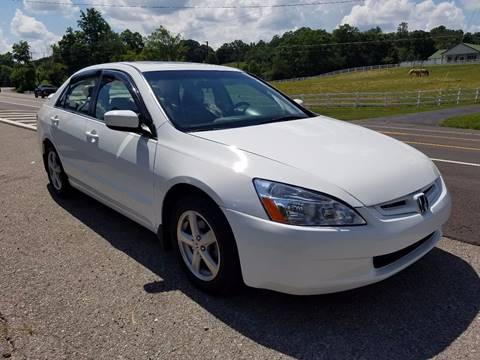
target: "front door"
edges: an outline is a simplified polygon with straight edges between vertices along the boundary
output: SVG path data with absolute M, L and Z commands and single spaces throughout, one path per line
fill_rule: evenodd
M 133 85 L 126 75 L 117 71 L 104 71 L 98 89 L 97 97 L 92 110 L 92 117 L 85 119 L 86 154 L 89 164 L 90 174 L 87 184 L 113 205 L 125 211 L 139 222 L 149 227 L 153 227 L 154 221 L 153 199 L 154 183 L 154 178 L 153 174 L 156 148 L 157 142 L 148 131 L 133 132 L 113 130 L 107 127 L 104 122 L 104 114 L 111 110 L 132 110 L 138 114 L 141 121 L 147 116 L 138 96 L 133 90 Z
M 68 175 L 71 181 L 84 182 L 86 178 L 86 170 L 83 155 L 85 148 L 85 117 L 89 112 L 92 100 L 92 95 L 99 77 L 94 74 L 89 74 L 81 77 L 73 78 L 64 93 L 55 106 L 50 115 L 51 135 L 65 171 Z

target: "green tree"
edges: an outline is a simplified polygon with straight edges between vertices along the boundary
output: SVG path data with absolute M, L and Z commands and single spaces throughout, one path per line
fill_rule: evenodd
M 210 47 L 204 46 L 206 54 L 205 63 L 212 64 L 218 64 L 218 60 L 215 51 Z
M 9 67 L 13 67 L 14 65 L 14 61 L 13 56 L 11 52 L 8 52 L 4 54 L 0 54 L 0 65 L 4 65 Z
M 143 50 L 142 55 L 145 60 L 168 60 L 166 61 L 180 60 L 183 52 L 181 40 L 181 36 L 178 34 L 174 34 L 170 32 L 162 26 L 161 26 L 148 36 L 145 41 L 145 46 Z
M 31 64 L 17 64 L 13 69 L 11 75 L 11 80 L 12 84 L 16 89 L 16 91 L 21 92 L 34 90 L 36 83 L 36 74 L 34 66 L 30 63 Z
M 241 40 L 236 40 L 229 43 L 225 43 L 216 51 L 216 55 L 219 63 L 222 64 L 234 62 L 240 62 L 244 61 L 247 53 L 250 48 L 250 46 Z
M 36 75 L 37 83 L 44 83 L 51 84 L 57 86 L 61 85 L 65 81 L 67 77 L 67 68 L 64 64 L 53 62 L 53 58 L 51 58 L 36 67 Z
M 13 57 L 14 61 L 20 64 L 27 64 L 31 62 L 31 51 L 30 46 L 27 42 L 22 40 L 17 43 L 14 43 L 12 47 L 13 53 Z
M 96 46 L 100 39 L 106 35 L 110 35 L 112 31 L 109 24 L 104 20 L 100 12 L 94 8 L 88 8 L 84 13 L 83 9 L 80 14 L 80 18 L 77 22 L 78 26 L 83 33 L 83 37 L 88 46 L 92 48 Z
M 430 30 L 430 34 L 434 41 L 436 49 L 447 49 L 452 47 L 456 45 L 461 42 L 462 42 L 464 34 L 462 30 L 457 30 L 447 29 L 444 25 L 437 27 Z
M 72 74 L 78 70 L 90 64 L 89 48 L 81 31 L 74 31 L 70 26 L 66 31 L 61 40 L 59 41 L 57 46 L 53 46 L 53 56 L 55 61 L 63 63 L 66 65 L 68 73 Z
M 205 60 L 206 50 L 201 46 L 199 42 L 191 39 L 190 39 L 180 41 L 181 53 L 181 60 L 184 61 L 194 62 L 201 63 Z
M 141 52 L 142 51 L 144 47 L 144 43 L 143 38 L 141 34 L 137 32 L 133 32 L 128 29 L 126 29 L 120 34 L 120 38 L 124 46 L 126 47 L 127 51 L 130 51 L 137 54 Z
M 11 80 L 12 67 L 10 67 L 6 65 L 0 65 L 0 86 L 3 87 L 7 87 L 12 85 Z
M 399 24 L 397 28 L 397 35 L 400 37 L 408 37 L 409 33 L 408 23 L 407 22 L 403 22 Z

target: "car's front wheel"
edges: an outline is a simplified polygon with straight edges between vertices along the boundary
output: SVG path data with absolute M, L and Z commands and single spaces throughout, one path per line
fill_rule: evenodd
M 70 189 L 70 185 L 68 181 L 68 178 L 64 170 L 57 152 L 52 146 L 48 146 L 46 150 L 44 158 L 45 166 L 48 175 L 49 181 L 53 190 L 57 195 L 62 196 L 66 194 Z
M 207 292 L 217 294 L 226 294 L 236 290 L 241 283 L 241 275 L 236 244 L 233 234 L 227 221 L 219 207 L 211 201 L 200 196 L 189 196 L 181 199 L 175 207 L 170 220 L 170 234 L 182 265 L 190 280 L 199 288 Z

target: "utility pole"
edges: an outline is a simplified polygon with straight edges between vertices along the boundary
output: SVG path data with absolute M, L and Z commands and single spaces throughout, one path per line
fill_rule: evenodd
M 209 45 L 208 41 L 205 41 L 207 49 L 206 50 L 206 54 L 205 58 L 204 63 L 207 63 L 208 59 L 209 51 Z

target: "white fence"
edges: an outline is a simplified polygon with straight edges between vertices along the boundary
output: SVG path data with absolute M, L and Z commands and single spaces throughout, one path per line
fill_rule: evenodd
M 475 89 L 457 89 L 435 90 L 425 90 L 394 92 L 365 92 L 335 93 L 302 94 L 290 95 L 291 98 L 299 98 L 303 100 L 306 107 L 377 107 L 432 106 L 470 104 L 475 104 L 480 103 L 480 88 Z

